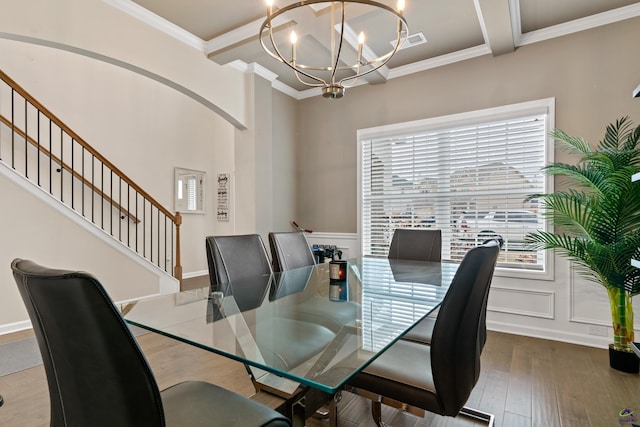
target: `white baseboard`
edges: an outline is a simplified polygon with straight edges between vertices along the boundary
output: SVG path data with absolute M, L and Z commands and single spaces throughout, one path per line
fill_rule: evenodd
M 2 335 L 17 332 L 28 329 L 32 329 L 32 323 L 28 320 L 24 321 L 18 322 L 2 325 L 0 325 L 0 335 Z
M 607 349 L 612 340 L 608 337 L 602 337 L 585 334 L 578 334 L 555 330 L 531 327 L 523 325 L 491 321 L 487 320 L 487 329 L 493 331 L 542 339 L 586 346 L 598 348 Z
M 207 276 L 209 274 L 208 270 L 199 270 L 201 271 L 197 271 L 186 273 L 183 274 L 183 279 L 187 279 L 197 277 L 203 276 Z

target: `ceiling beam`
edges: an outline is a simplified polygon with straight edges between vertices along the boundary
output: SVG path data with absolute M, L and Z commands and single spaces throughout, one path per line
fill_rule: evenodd
M 513 35 L 512 23 L 509 2 L 504 0 L 474 0 L 474 3 L 485 42 L 494 56 L 512 52 L 515 50 L 515 45 Z

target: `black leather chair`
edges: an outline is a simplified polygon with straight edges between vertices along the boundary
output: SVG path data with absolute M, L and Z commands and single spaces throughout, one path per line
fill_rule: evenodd
M 267 252 L 261 237 L 257 234 L 250 234 L 246 235 L 212 236 L 206 237 L 206 251 L 212 289 L 223 290 L 231 280 L 240 280 L 247 279 L 262 275 L 268 275 L 272 273 Z
M 425 317 L 422 321 L 421 321 L 403 336 L 403 339 L 417 342 L 425 344 L 430 344 L 431 342 L 436 315 Z M 486 321 L 486 312 L 488 300 L 488 292 L 487 294 L 487 298 L 484 302 L 479 335 L 481 350 L 483 349 L 486 343 L 487 336 Z M 496 239 L 489 239 L 483 242 L 483 245 L 492 244 L 495 242 L 501 249 L 504 242 L 502 238 L 498 236 Z
M 286 273 L 281 274 L 276 285 L 273 299 L 303 291 L 310 277 L 311 266 L 315 265 L 315 259 L 307 240 L 304 232 L 270 232 L 269 237 L 273 268 L 277 271 Z M 315 295 L 316 301 L 309 304 L 301 304 L 301 309 L 295 313 L 282 313 L 282 315 L 288 315 L 298 319 L 322 325 L 337 333 L 347 324 L 354 322 L 358 318 L 359 305 L 351 301 L 347 301 L 337 304 L 326 298 L 319 299 Z
M 389 249 L 388 258 L 393 259 L 415 260 L 422 261 L 432 261 L 437 262 L 441 261 L 441 249 L 442 243 L 441 230 L 437 229 L 422 229 L 418 228 L 408 229 L 399 228 L 395 229 Z
M 410 229 L 397 228 L 394 232 L 390 246 L 388 258 L 395 259 L 441 262 L 441 249 L 442 243 L 441 230 L 437 229 L 422 229 L 418 228 Z M 435 320 L 435 312 L 434 315 L 425 318 L 404 335 L 403 339 L 429 344 Z
M 99 281 L 88 273 L 45 268 L 31 261 L 16 259 L 11 264 L 14 277 L 30 317 L 43 360 L 48 383 L 51 407 L 51 426 L 181 426 L 260 426 L 279 427 L 290 426 L 289 420 L 272 409 L 232 392 L 206 382 L 190 381 L 181 383 L 160 391 L 150 368 L 134 337 Z
M 442 304 L 436 320 L 430 345 L 403 340 L 398 341 L 350 382 L 355 391 L 362 390 L 381 397 L 372 403 L 372 413 L 378 425 L 382 425 L 380 406 L 385 398 L 444 416 L 455 416 L 460 413 L 482 419 L 492 424 L 493 416 L 464 407 L 479 377 L 481 348 L 479 334 L 486 299 L 500 248 L 495 241 L 469 250 L 463 259 Z
M 278 272 L 285 271 L 301 267 L 309 266 L 315 264 L 315 259 L 312 252 L 304 232 L 300 231 L 293 232 L 272 232 L 268 235 L 272 258 L 272 265 L 273 271 Z
M 206 238 L 207 255 L 212 289 L 221 291 L 225 295 L 233 295 L 238 304 L 238 309 L 243 311 L 259 307 L 272 284 L 271 278 L 272 272 L 267 253 L 261 237 L 256 234 L 246 235 L 210 236 Z M 291 369 L 306 361 L 323 350 L 335 338 L 335 333 L 323 325 L 278 312 L 256 325 L 256 343 L 265 359 L 269 359 L 273 365 L 281 369 Z M 240 304 L 240 301 L 253 301 L 257 304 Z M 294 346 L 289 345 L 293 342 L 298 344 Z M 256 389 L 260 385 L 254 382 Z

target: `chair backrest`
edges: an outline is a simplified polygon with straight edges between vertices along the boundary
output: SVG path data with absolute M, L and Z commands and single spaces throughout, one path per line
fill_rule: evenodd
M 292 232 L 273 232 L 269 233 L 269 241 L 272 258 L 272 267 L 274 272 L 279 272 L 307 266 L 315 264 L 315 259 L 304 232 L 300 231 Z
M 441 261 L 441 249 L 442 243 L 441 230 L 437 229 L 422 229 L 418 228 L 412 229 L 405 229 L 400 228 L 395 229 L 389 249 L 388 259 L 399 259 L 423 261 L 432 261 L 437 262 Z
M 480 357 L 483 344 L 480 337 L 483 319 L 486 314 L 486 302 L 500 247 L 497 242 L 492 241 L 468 251 L 461 263 L 440 308 L 434 327 L 431 342 L 431 361 L 432 373 L 437 395 L 440 397 L 446 415 L 455 416 L 465 404 L 479 377 L 480 371 Z
M 208 265 L 211 284 L 214 289 L 219 289 L 231 281 L 237 281 L 263 275 L 270 275 L 272 272 L 265 246 L 261 238 L 257 233 L 247 235 L 213 236 L 206 237 L 206 246 Z
M 42 357 L 48 383 L 51 406 L 51 426 L 164 426 L 165 420 L 159 389 L 147 362 L 125 322 L 98 280 L 87 273 L 52 269 L 41 266 L 31 261 L 16 259 L 11 264 L 15 280 L 30 317 Z

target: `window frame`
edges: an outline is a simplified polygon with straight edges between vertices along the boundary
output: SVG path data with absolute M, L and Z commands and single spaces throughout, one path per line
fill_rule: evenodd
M 555 98 L 542 99 L 442 116 L 361 129 L 357 129 L 357 230 L 359 248 L 364 253 L 362 234 L 363 226 L 363 145 L 365 141 L 427 131 L 435 131 L 450 128 L 518 118 L 525 116 L 542 114 L 546 116 L 545 127 L 545 144 L 544 148 L 545 164 L 554 163 L 554 141 L 550 134 L 555 127 Z M 554 259 L 553 252 L 548 252 L 545 257 L 542 270 L 538 271 L 504 267 L 497 267 L 494 275 L 499 276 L 541 280 L 554 280 Z M 544 175 L 544 193 L 552 193 L 554 189 L 554 180 L 552 176 Z M 547 219 L 543 217 L 547 231 L 553 232 L 553 227 Z

